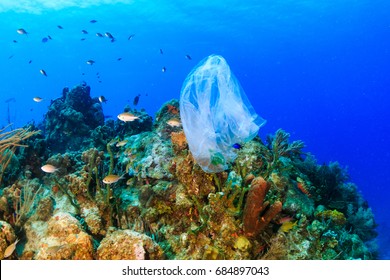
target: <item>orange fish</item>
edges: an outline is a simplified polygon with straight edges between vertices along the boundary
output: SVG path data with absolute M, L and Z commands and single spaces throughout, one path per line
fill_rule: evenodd
M 19 239 L 16 239 L 16 241 L 7 247 L 4 252 L 4 258 L 7 258 L 12 255 L 16 248 L 17 243 L 19 242 Z
M 138 117 L 133 114 L 127 112 L 123 112 L 125 113 L 122 113 L 117 116 L 119 120 L 123 121 L 124 122 L 131 122 L 137 119 L 139 119 L 139 117 Z
M 54 166 L 50 164 L 47 164 L 43 166 L 42 165 L 41 170 L 47 173 L 53 173 L 57 171 L 59 171 L 57 170 L 59 169 Z
M 180 127 L 181 125 L 180 121 L 176 119 L 169 119 L 171 120 L 167 121 L 167 124 L 172 127 Z
M 300 191 L 305 194 L 309 197 L 311 197 L 311 194 L 309 192 L 305 183 L 302 178 L 297 177 L 297 186 Z
M 107 175 L 103 180 L 103 183 L 108 184 L 112 184 L 117 182 L 121 179 L 123 179 L 123 175 L 121 176 L 116 175 L 112 174 L 109 174 L 111 175 Z

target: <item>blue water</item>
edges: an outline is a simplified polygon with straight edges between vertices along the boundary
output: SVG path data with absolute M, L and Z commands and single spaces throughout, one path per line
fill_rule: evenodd
M 135 96 L 141 94 L 137 109 L 144 108 L 152 115 L 169 99 L 178 98 L 183 81 L 192 68 L 203 58 L 214 53 L 225 57 L 258 113 L 268 122 L 260 132 L 261 138 L 282 128 L 290 133 L 293 140 L 302 139 L 307 145 L 306 150 L 315 155 L 319 163 L 337 161 L 348 168 L 352 181 L 356 183 L 374 211 L 378 225 L 381 257 L 389 259 L 390 239 L 389 209 L 390 123 L 390 71 L 390 0 L 345 0 L 341 1 L 321 0 L 276 0 L 238 1 L 234 0 L 194 1 L 176 0 L 136 1 L 53 1 L 49 0 L 21 1 L 2 0 L 0 4 L 0 126 L 8 123 L 8 107 L 10 120 L 18 127 L 32 120 L 41 122 L 51 100 L 60 97 L 64 86 L 72 87 L 84 80 L 90 85 L 92 97 L 103 95 L 109 100 L 104 106 L 104 113 L 114 117 L 123 110 L 126 103 L 132 105 Z M 116 38 L 115 42 L 94 35 L 109 32 Z M 40 104 L 31 99 L 37 95 L 45 99 Z M 29 34 L 21 35 L 15 31 L 23 27 Z M 95 60 L 94 65 L 87 65 L 86 60 Z M 40 73 L 39 69 L 46 70 L 47 78 Z M 44 42 L 48 35 L 53 39 Z M 79 8 L 78 2 L 85 3 Z M 193 60 L 186 59 L 189 54 Z

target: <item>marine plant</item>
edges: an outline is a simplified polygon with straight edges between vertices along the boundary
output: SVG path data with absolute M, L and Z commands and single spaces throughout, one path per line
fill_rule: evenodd
M 264 178 L 268 178 L 270 174 L 274 171 L 282 171 L 290 168 L 293 166 L 285 159 L 291 159 L 298 158 L 302 154 L 302 150 L 305 146 L 303 142 L 299 140 L 289 143 L 290 134 L 281 129 L 278 129 L 273 137 L 271 134 L 267 138 L 267 146 L 263 146 L 262 153 L 266 163 L 266 169 L 263 175 Z
M 43 190 L 42 186 L 38 185 L 38 189 L 36 185 L 29 182 L 25 182 L 27 183 L 19 191 L 19 195 L 15 195 L 15 200 L 16 198 L 15 205 L 16 206 L 15 213 L 15 227 L 21 228 L 34 211 L 36 206 L 39 199 L 42 194 Z
M 26 147 L 26 145 L 21 144 L 22 141 L 34 135 L 39 133 L 41 131 L 33 131 L 29 128 L 20 128 L 9 131 L 6 131 L 10 125 L 0 129 L 0 184 L 1 186 L 3 176 L 5 171 L 11 160 L 17 147 Z

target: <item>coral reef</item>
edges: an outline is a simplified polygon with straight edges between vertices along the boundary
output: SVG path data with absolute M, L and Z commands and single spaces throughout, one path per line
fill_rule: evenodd
M 61 98 L 53 101 L 46 116 L 43 134 L 35 134 L 21 144 L 30 146 L 18 149 L 11 155 L 12 175 L 4 173 L 4 179 L 0 187 L 0 256 L 17 238 L 21 240 L 10 258 L 19 259 L 276 259 L 377 259 L 375 219 L 371 210 L 353 183 L 349 182 L 347 172 L 336 162 L 318 165 L 313 156 L 302 151 L 304 146 L 302 141 L 289 142 L 289 133 L 279 130 L 264 143 L 257 137 L 236 149 L 237 157 L 224 172 L 210 174 L 203 172 L 190 152 L 180 121 L 178 100 L 171 100 L 163 105 L 156 115 L 155 122 L 146 112 L 133 110 L 128 106 L 123 110 L 139 117 L 133 121 L 104 120 L 101 106 L 96 97 L 91 99 L 89 86 L 81 85 L 70 91 L 65 89 Z M 54 173 L 44 173 L 40 167 L 45 164 L 52 164 L 55 168 Z M 113 181 L 104 180 L 108 175 L 115 177 Z
M 79 85 L 69 91 L 69 88 L 64 88 L 61 98 L 54 100 L 49 107 L 48 111 L 45 116 L 45 128 L 46 140 L 48 147 L 53 152 L 61 152 L 78 150 L 85 145 L 85 141 L 90 141 L 89 137 L 90 131 L 104 124 L 104 116 L 100 102 L 97 98 L 92 99 L 90 95 L 90 87 L 86 85 Z
M 59 260 L 64 259 L 83 260 L 94 259 L 94 254 L 93 241 L 90 235 L 83 231 L 81 224 L 78 220 L 68 213 L 58 212 L 46 222 L 32 219 L 25 225 L 26 237 L 27 241 L 24 247 L 23 253 L 21 257 L 23 259 L 29 259 L 46 260 L 55 259 Z
M 98 249 L 97 250 L 97 258 L 101 260 L 144 260 L 148 259 L 155 260 L 164 259 L 163 251 L 162 250 L 157 243 L 156 243 L 149 237 L 143 234 L 134 231 L 128 230 L 117 230 L 113 231 L 109 231 L 106 237 L 102 240 Z

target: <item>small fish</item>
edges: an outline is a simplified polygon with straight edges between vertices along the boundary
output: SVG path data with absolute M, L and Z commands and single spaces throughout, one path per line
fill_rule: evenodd
M 235 149 L 241 149 L 242 147 L 243 146 L 238 143 L 236 143 L 231 146 Z
M 108 32 L 105 32 L 104 35 L 108 38 L 113 39 L 114 38 L 112 34 Z
M 43 99 L 43 98 L 37 96 L 33 98 L 34 101 L 38 103 L 44 100 Z
M 47 248 L 46 253 L 50 255 L 55 254 L 61 249 L 65 247 L 66 246 L 68 246 L 64 244 L 62 245 L 51 246 Z
M 30 61 L 27 63 L 31 64 L 32 62 L 32 60 L 28 60 Z
M 54 166 L 50 164 L 47 164 L 43 166 L 42 165 L 41 170 L 44 171 L 46 173 L 53 173 L 57 171 L 59 171 L 57 170 L 59 169 Z
M 21 28 L 19 29 L 17 29 L 16 32 L 21 35 L 27 35 L 28 33 L 25 29 Z
M 86 40 L 86 38 L 82 38 L 79 40 L 84 41 Z
M 108 100 L 103 96 L 99 96 L 98 99 L 100 103 L 104 103 L 102 102 L 106 103 Z
M 276 223 L 281 225 L 281 224 L 292 221 L 294 218 L 290 216 L 288 216 L 280 218 L 277 222 L 276 220 Z
M 19 239 L 16 239 L 16 241 L 7 247 L 4 252 L 4 258 L 7 258 L 12 255 L 16 248 L 17 243 L 19 242 Z
M 132 40 L 134 38 L 135 34 L 131 34 L 128 38 L 128 40 Z
M 171 120 L 167 121 L 167 124 L 172 127 L 180 127 L 181 125 L 180 121 L 176 119 L 169 119 Z
M 17 40 L 13 40 L 13 43 L 18 43 L 18 41 Z
M 42 43 L 44 43 L 48 42 L 48 38 L 47 37 L 43 37 L 45 38 L 42 38 Z
M 81 30 L 82 34 L 87 34 L 89 33 L 85 30 Z
M 166 71 L 166 67 L 162 67 L 162 70 L 161 70 L 164 74 Z
M 187 55 L 184 56 L 189 60 L 192 60 L 192 57 L 191 56 L 187 54 Z
M 288 222 L 284 222 L 280 228 L 280 230 L 286 233 L 288 232 L 296 226 L 298 221 L 293 222 L 291 221 L 286 221 Z
M 121 140 L 123 141 L 119 141 L 116 145 L 116 147 L 121 147 L 126 145 L 128 141 L 126 140 Z
M 47 37 L 48 39 L 52 40 L 52 38 L 49 34 Z
M 93 60 L 87 60 L 86 63 L 90 65 L 92 65 L 96 62 Z
M 92 19 L 94 20 L 90 20 L 90 23 L 96 23 L 98 21 L 96 20 Z
M 120 120 L 124 122 L 131 122 L 137 119 L 138 119 L 140 118 L 130 113 L 126 112 L 120 114 L 116 117 Z
M 10 59 L 14 57 L 14 55 L 11 55 L 7 58 Z
M 56 26 L 60 29 L 62 29 L 64 28 L 60 25 L 58 25 Z
M 104 36 L 100 33 L 96 33 L 96 36 L 98 37 L 102 37 Z
M 160 47 L 159 51 L 160 49 L 160 54 L 163 54 L 163 51 Z
M 120 58 L 117 58 L 117 62 L 118 61 L 122 60 L 121 56 Z
M 103 183 L 108 184 L 112 184 L 117 182 L 121 179 L 123 179 L 123 175 L 121 176 L 116 175 L 112 174 L 111 175 L 107 175 L 103 180 Z
M 140 94 L 139 94 L 134 98 L 133 103 L 134 104 L 132 105 L 137 106 L 138 102 L 139 102 Z
M 41 74 L 47 77 L 47 75 L 45 71 L 46 70 L 41 69 L 39 70 Z

